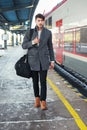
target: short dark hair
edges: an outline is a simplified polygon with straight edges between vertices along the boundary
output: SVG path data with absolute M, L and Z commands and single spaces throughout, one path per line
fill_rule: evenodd
M 40 18 L 44 20 L 45 20 L 45 16 L 39 13 L 39 15 L 38 13 L 35 17 L 35 19 Z

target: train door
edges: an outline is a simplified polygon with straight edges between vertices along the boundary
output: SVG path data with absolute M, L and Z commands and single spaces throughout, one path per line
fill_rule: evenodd
M 61 32 L 62 20 L 63 19 L 56 21 L 56 26 L 58 30 L 58 37 L 57 35 L 58 39 L 58 44 L 57 42 L 58 45 L 56 49 L 56 62 L 59 62 L 57 63 L 62 64 L 63 60 L 63 33 Z

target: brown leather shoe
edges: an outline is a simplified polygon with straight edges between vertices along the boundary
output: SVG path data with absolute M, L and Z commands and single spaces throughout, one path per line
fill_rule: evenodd
M 41 110 L 47 110 L 46 101 L 41 101 Z
M 37 97 L 36 96 L 35 101 L 34 107 L 40 107 L 40 99 L 41 98 Z

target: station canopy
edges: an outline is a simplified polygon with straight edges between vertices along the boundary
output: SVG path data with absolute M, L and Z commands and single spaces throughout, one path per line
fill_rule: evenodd
M 28 27 L 31 27 L 33 16 L 36 8 L 39 1 L 40 0 L 0 0 L 0 28 L 6 28 L 13 29 L 15 31 L 22 31 L 26 29 L 26 25 Z

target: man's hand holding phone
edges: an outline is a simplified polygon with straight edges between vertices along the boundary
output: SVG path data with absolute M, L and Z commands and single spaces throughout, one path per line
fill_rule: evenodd
M 32 42 L 33 45 L 36 44 L 38 45 L 40 41 L 41 40 L 37 37 L 35 37 L 35 38 Z

